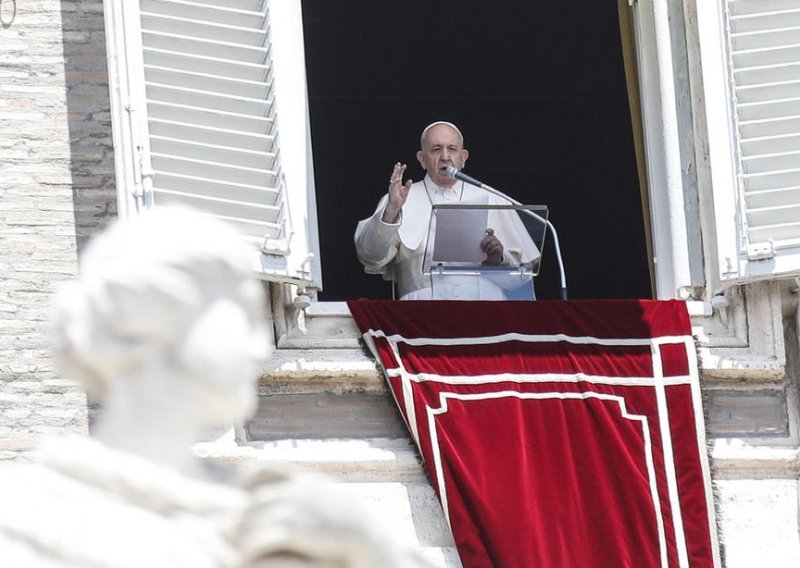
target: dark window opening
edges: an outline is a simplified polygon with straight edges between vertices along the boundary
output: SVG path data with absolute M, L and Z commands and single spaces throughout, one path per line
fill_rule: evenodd
M 356 258 L 352 238 L 357 221 L 371 214 L 386 188 L 393 163 L 398 160 L 409 164 L 409 177 L 418 181 L 423 174 L 415 158 L 421 129 L 433 120 L 448 120 L 460 126 L 471 154 L 465 171 L 525 203 L 549 205 L 551 219 L 559 233 L 571 299 L 592 298 L 650 298 L 650 287 L 641 201 L 627 93 L 616 3 L 579 0 L 577 4 L 506 2 L 398 2 L 303 0 L 307 69 L 324 289 L 319 299 L 391 298 L 391 286 L 378 276 L 366 275 Z M 559 298 L 559 272 L 550 237 L 536 286 L 539 299 Z

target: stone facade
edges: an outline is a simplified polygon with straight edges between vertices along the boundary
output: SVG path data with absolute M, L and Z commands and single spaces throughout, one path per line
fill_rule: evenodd
M 88 431 L 87 400 L 81 389 L 53 372 L 46 333 L 50 298 L 60 282 L 76 274 L 79 255 L 88 238 L 116 216 L 116 197 L 102 1 L 17 0 L 0 2 L 0 184 L 0 461 L 26 454 L 39 434 Z M 708 426 L 719 507 L 719 521 L 729 567 L 755 565 L 788 566 L 800 564 L 800 538 L 798 534 L 798 408 L 797 385 L 799 355 L 796 283 L 788 282 L 748 285 L 715 303 L 715 311 L 697 318 Z M 263 439 L 274 433 L 274 418 L 291 407 L 292 422 L 282 422 L 288 436 L 292 427 L 308 438 L 320 418 L 315 413 L 332 413 L 340 419 L 342 409 L 349 411 L 350 422 L 340 424 L 350 437 L 369 435 L 361 429 L 369 419 L 380 424 L 382 435 L 397 436 L 396 413 L 373 391 L 374 405 L 365 408 L 344 388 L 345 395 L 325 392 L 312 399 L 297 392 L 262 399 L 263 419 L 250 425 Z M 368 362 L 354 356 L 362 367 Z
M 720 333 L 715 340 L 700 333 L 700 356 L 712 469 L 717 505 L 717 519 L 727 568 L 748 568 L 755 565 L 794 566 L 800 564 L 800 521 L 798 517 L 800 460 L 798 456 L 798 350 L 797 287 L 795 283 L 789 280 L 753 283 L 729 290 L 728 299 L 710 318 L 695 318 L 696 325 L 701 319 L 724 320 L 729 333 L 722 332 L 712 320 L 701 327 Z M 706 347 L 716 342 L 718 347 Z
M 3 174 L 0 178 L 0 378 L 0 458 L 7 459 L 29 450 L 39 434 L 87 431 L 86 397 L 81 390 L 52 371 L 47 337 L 50 297 L 61 281 L 75 276 L 79 251 L 86 239 L 115 215 L 115 195 L 102 2 L 30 1 L 3 2 L 0 11 L 0 157 Z

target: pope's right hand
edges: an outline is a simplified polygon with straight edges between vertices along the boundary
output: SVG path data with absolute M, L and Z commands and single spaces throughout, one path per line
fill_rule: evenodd
M 389 185 L 388 194 L 388 200 L 383 213 L 382 220 L 387 223 L 395 223 L 406 200 L 413 182 L 410 178 L 404 184 L 402 179 L 407 166 L 398 162 L 394 166 Z

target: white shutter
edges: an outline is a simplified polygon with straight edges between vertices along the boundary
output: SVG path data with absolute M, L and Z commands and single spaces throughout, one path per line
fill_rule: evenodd
M 766 276 L 800 270 L 800 0 L 726 0 L 726 22 L 727 26 L 729 78 L 733 96 L 733 113 L 735 124 L 739 194 L 739 267 L 732 276 L 739 278 Z
M 117 76 L 123 84 L 120 102 L 129 114 L 131 143 L 142 180 L 136 196 L 139 208 L 165 208 L 185 205 L 233 224 L 253 247 L 255 269 L 266 279 L 286 280 L 320 287 L 314 202 L 313 174 L 296 178 L 303 184 L 289 184 L 283 162 L 302 160 L 304 170 L 313 172 L 309 150 L 303 145 L 299 151 L 284 147 L 281 139 L 297 140 L 296 132 L 281 132 L 278 125 L 299 130 L 302 141 L 308 139 L 307 113 L 299 120 L 278 122 L 281 105 L 275 84 L 283 79 L 290 83 L 298 78 L 275 77 L 270 9 L 267 0 L 140 0 L 123 7 L 123 0 L 106 0 L 107 19 L 115 20 L 114 31 L 124 37 L 124 42 L 115 39 L 117 63 L 126 68 Z M 299 195 L 304 211 L 291 211 L 289 189 Z M 281 17 L 300 19 L 300 11 L 296 10 Z M 300 65 L 301 85 L 305 89 L 305 67 Z M 287 108 L 296 106 L 296 101 L 286 101 Z M 296 22 L 281 22 L 277 24 L 296 26 Z M 286 2 L 299 7 L 299 0 Z M 127 88 L 129 103 L 124 101 Z

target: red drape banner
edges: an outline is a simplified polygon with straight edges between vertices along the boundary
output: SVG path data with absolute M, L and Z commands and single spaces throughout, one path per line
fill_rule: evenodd
M 404 302 L 359 300 L 347 302 L 366 342 L 385 373 L 392 392 L 423 459 L 429 478 L 439 497 L 464 567 L 677 567 L 720 567 L 694 342 L 685 303 L 676 301 L 621 301 L 453 302 L 448 301 Z

